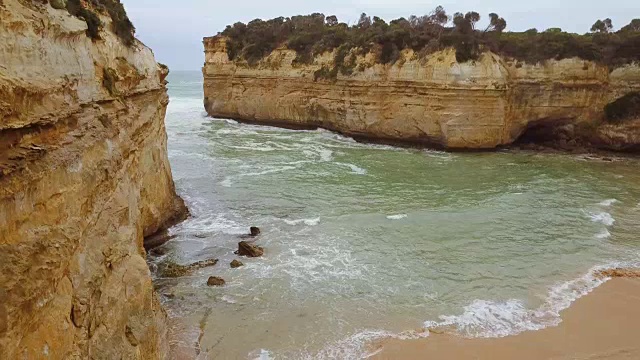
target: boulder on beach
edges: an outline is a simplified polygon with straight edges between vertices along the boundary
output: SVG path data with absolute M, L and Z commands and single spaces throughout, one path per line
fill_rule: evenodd
M 236 259 L 235 259 L 230 263 L 230 267 L 233 268 L 238 268 L 244 266 L 244 264 L 238 260 Z
M 251 257 L 259 257 L 263 255 L 264 253 L 264 249 L 255 245 L 252 244 L 245 241 L 242 241 L 238 243 L 238 250 L 235 252 L 237 255 Z
M 225 280 L 219 277 L 213 276 L 208 278 L 207 285 L 210 286 L 223 286 L 226 284 Z

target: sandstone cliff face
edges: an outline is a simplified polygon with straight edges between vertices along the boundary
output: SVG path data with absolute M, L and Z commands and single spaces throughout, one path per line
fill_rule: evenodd
M 206 111 L 212 116 L 289 126 L 322 127 L 350 135 L 369 139 L 416 143 L 453 149 L 488 149 L 512 143 L 532 127 L 571 125 L 591 129 L 602 121 L 606 104 L 631 91 L 640 91 L 640 66 L 627 66 L 610 72 L 607 67 L 579 59 L 552 60 L 534 65 L 504 59 L 492 53 L 485 53 L 477 62 L 457 63 L 454 50 L 441 51 L 421 60 L 410 51 L 404 51 L 400 60 L 393 65 L 375 64 L 370 55 L 356 59 L 362 69 L 349 76 L 339 74 L 336 80 L 314 79 L 314 73 L 324 66 L 332 66 L 332 53 L 317 57 L 312 65 L 292 65 L 296 53 L 289 50 L 276 50 L 255 67 L 230 61 L 226 53 L 226 38 L 218 36 L 204 39 L 206 61 L 203 69 Z M 593 133 L 593 140 L 606 147 L 617 147 L 621 149 L 640 145 L 635 137 L 635 143 L 617 143 L 613 138 Z
M 164 82 L 168 70 L 157 65 L 151 51 L 140 43 L 126 48 L 110 31 L 102 30 L 102 40 L 93 42 L 85 35 L 86 23 L 43 2 L 1 0 L 0 5 L 0 359 L 155 359 L 167 357 L 165 315 L 156 298 L 143 251 L 143 236 L 153 233 L 184 212 L 184 204 L 176 195 L 167 157 L 164 118 L 168 98 Z

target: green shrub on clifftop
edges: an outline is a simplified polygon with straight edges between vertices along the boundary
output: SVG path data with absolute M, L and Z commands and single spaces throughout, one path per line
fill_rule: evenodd
M 112 21 L 111 29 L 121 40 L 126 46 L 132 46 L 135 42 L 135 28 L 128 17 L 122 3 L 118 0 L 89 0 L 86 2 L 89 6 L 86 8 L 81 0 L 67 0 L 67 10 L 72 15 L 84 19 L 88 26 L 87 35 L 94 40 L 100 40 L 100 31 L 104 24 L 96 13 L 105 13 L 109 15 Z
M 352 59 L 344 54 L 351 52 L 360 55 L 370 52 L 377 54 L 377 62 L 385 64 L 393 64 L 399 59 L 402 50 L 409 49 L 422 56 L 450 47 L 455 48 L 458 62 L 476 61 L 483 52 L 489 51 L 529 63 L 535 63 L 551 59 L 562 59 L 574 57 L 600 62 L 613 67 L 640 60 L 640 20 L 636 20 L 614 33 L 610 19 L 601 20 L 594 25 L 592 33 L 581 35 L 564 32 L 559 28 L 552 28 L 542 32 L 532 29 L 525 32 L 505 32 L 507 21 L 494 13 L 489 14 L 489 25 L 484 29 L 478 29 L 477 24 L 481 17 L 477 12 L 457 13 L 451 16 L 440 6 L 427 15 L 402 18 L 386 23 L 383 19 L 362 14 L 358 22 L 350 26 L 339 22 L 337 17 L 316 13 L 304 16 L 281 17 L 265 21 L 257 19 L 245 24 L 239 22 L 227 27 L 221 34 L 228 37 L 228 53 L 231 60 L 245 59 L 251 67 L 280 46 L 297 51 L 296 64 L 310 64 L 316 55 L 336 49 L 334 69 L 318 72 L 317 77 L 333 76 L 338 73 L 347 73 L 354 68 L 348 63 Z

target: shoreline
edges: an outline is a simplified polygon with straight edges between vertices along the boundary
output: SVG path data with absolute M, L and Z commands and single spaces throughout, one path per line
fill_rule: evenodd
M 312 131 L 322 129 L 342 136 L 351 138 L 358 143 L 365 144 L 391 146 L 406 149 L 441 151 L 448 153 L 495 153 L 503 151 L 519 151 L 551 154 L 594 155 L 603 159 L 618 158 L 625 158 L 636 159 L 640 158 L 640 152 L 633 150 L 617 150 L 601 148 L 594 145 L 570 146 L 564 146 L 554 145 L 552 141 L 540 142 L 516 142 L 491 148 L 449 148 L 437 141 L 430 139 L 417 139 L 409 138 L 403 139 L 378 137 L 362 133 L 344 131 L 325 124 L 313 123 L 302 124 L 284 120 L 257 120 L 222 114 L 212 115 L 205 108 L 206 118 L 217 120 L 231 120 L 243 124 L 280 128 L 289 130 Z
M 568 308 L 561 312 L 562 322 L 557 326 L 535 331 L 527 331 L 516 335 L 499 338 L 465 338 L 454 334 L 433 332 L 426 338 L 408 340 L 386 339 L 374 342 L 370 347 L 371 359 L 532 359 L 640 359 L 640 344 L 637 340 L 637 335 L 640 330 L 640 270 L 602 270 L 598 275 L 612 278 L 588 294 L 578 299 Z

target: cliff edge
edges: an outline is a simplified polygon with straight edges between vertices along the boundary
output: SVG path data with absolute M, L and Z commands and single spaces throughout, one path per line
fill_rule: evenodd
M 92 13 L 105 25 L 98 29 L 86 13 L 81 17 L 71 15 L 66 1 L 0 0 L 0 359 L 158 359 L 167 357 L 165 314 L 156 297 L 145 258 L 142 239 L 187 214 L 182 200 L 176 195 L 167 156 L 164 119 L 168 98 L 164 81 L 169 69 L 157 64 L 151 51 L 132 37 L 126 42 L 113 29 L 107 8 L 94 8 Z M 94 6 L 104 1 L 74 2 L 83 6 Z
M 309 63 L 299 63 L 296 51 L 279 47 L 253 65 L 240 59 L 229 60 L 228 37 L 220 35 L 204 39 L 206 61 L 203 68 L 205 107 L 210 116 L 291 127 L 313 128 L 320 127 L 365 140 L 415 144 L 446 149 L 491 149 L 524 140 L 540 143 L 551 141 L 566 147 L 583 146 L 622 151 L 640 151 L 640 117 L 611 122 L 605 109 L 626 96 L 640 97 L 640 66 L 634 63 L 611 68 L 603 64 L 578 58 L 554 59 L 533 63 L 515 60 L 486 51 L 473 61 L 459 62 L 453 48 L 437 51 L 424 57 L 409 49 L 402 50 L 394 64 L 380 64 L 373 52 L 362 55 L 353 49 L 346 56 L 352 58 L 354 71 L 348 74 L 337 72 L 328 76 L 328 69 L 335 68 L 336 50 L 315 56 Z

